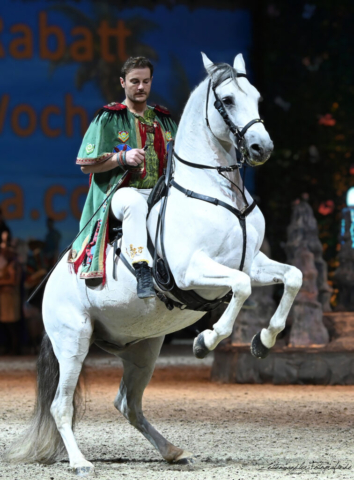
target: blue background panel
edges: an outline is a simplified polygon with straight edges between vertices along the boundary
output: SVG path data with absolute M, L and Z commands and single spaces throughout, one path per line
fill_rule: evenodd
M 56 226 L 62 233 L 62 247 L 69 243 L 78 231 L 78 217 L 83 205 L 89 180 L 74 163 L 84 133 L 95 112 L 114 94 L 114 100 L 122 101 L 124 97 L 119 85 L 119 69 L 127 56 L 143 54 L 151 58 L 155 66 L 151 100 L 166 105 L 177 117 L 182 110 L 190 92 L 205 76 L 200 52 L 204 51 L 214 62 L 224 61 L 231 63 L 235 55 L 241 52 L 248 63 L 252 39 L 251 13 L 245 9 L 226 11 L 203 8 L 191 11 L 185 6 L 170 8 L 159 6 L 152 11 L 142 8 L 118 10 L 104 2 L 94 3 L 90 1 L 56 3 L 41 1 L 28 2 L 3 0 L 0 16 L 0 57 L 2 74 L 0 80 L 0 163 L 0 202 L 13 235 L 24 239 L 35 238 L 43 239 L 45 234 L 45 221 L 48 214 L 56 219 Z M 102 40 L 102 30 L 109 27 L 112 31 L 105 50 Z M 88 59 L 78 62 L 74 52 Z M 107 61 L 107 56 L 113 57 L 113 61 Z M 252 176 L 249 185 L 252 191 Z

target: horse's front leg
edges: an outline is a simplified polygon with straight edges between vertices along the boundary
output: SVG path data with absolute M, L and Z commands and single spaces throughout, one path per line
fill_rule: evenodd
M 198 252 L 193 257 L 184 275 L 178 280 L 178 287 L 185 289 L 195 289 L 199 294 L 203 296 L 203 291 L 210 295 L 213 289 L 217 288 L 228 287 L 232 289 L 232 298 L 227 308 L 217 323 L 213 324 L 213 329 L 201 332 L 195 340 L 193 349 L 194 353 L 197 358 L 203 358 L 212 350 L 225 338 L 231 335 L 235 320 L 243 304 L 251 293 L 251 284 L 250 277 L 246 274 L 240 271 L 229 268 L 218 263 L 211 259 L 204 252 Z
M 252 262 L 251 275 L 252 286 L 262 286 L 280 283 L 284 283 L 284 293 L 277 309 L 270 321 L 269 327 L 263 329 L 252 338 L 251 351 L 254 356 L 258 358 L 266 358 L 270 348 L 274 346 L 278 333 L 285 328 L 286 320 L 295 298 L 302 284 L 302 274 L 300 270 L 293 266 L 279 263 L 270 259 L 260 251 Z

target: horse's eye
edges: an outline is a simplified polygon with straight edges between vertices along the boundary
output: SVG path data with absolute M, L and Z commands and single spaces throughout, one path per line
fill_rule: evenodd
M 231 97 L 227 97 L 223 98 L 223 103 L 226 105 L 233 105 L 234 103 L 233 98 Z

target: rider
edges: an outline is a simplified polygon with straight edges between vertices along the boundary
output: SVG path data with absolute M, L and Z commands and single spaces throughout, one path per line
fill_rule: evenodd
M 177 127 L 167 109 L 160 106 L 150 107 L 147 103 L 153 77 L 153 65 L 146 57 L 130 57 L 122 67 L 120 82 L 125 92 L 125 99 L 122 104 L 114 102 L 105 106 L 99 111 L 86 132 L 76 162 L 84 173 L 90 173 L 90 187 L 81 218 L 80 228 L 83 228 L 114 187 L 121 179 L 125 171 L 129 172 L 120 187 L 104 204 L 74 243 L 68 262 L 74 265 L 75 273 L 82 264 L 80 278 L 98 278 L 105 282 L 105 255 L 108 238 L 108 222 L 111 215 L 123 223 L 126 253 L 135 269 L 138 282 L 137 291 L 139 299 L 155 296 L 150 265 L 152 260 L 147 247 L 146 217 L 147 213 L 147 199 L 166 165 L 168 143 L 175 135 Z

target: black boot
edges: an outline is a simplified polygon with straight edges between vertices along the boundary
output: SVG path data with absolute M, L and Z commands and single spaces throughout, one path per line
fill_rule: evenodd
M 137 285 L 137 291 L 138 297 L 142 299 L 147 298 L 155 297 L 156 295 L 153 284 L 152 275 L 151 270 L 146 261 L 140 261 L 142 262 L 137 262 L 133 264 L 136 271 Z

